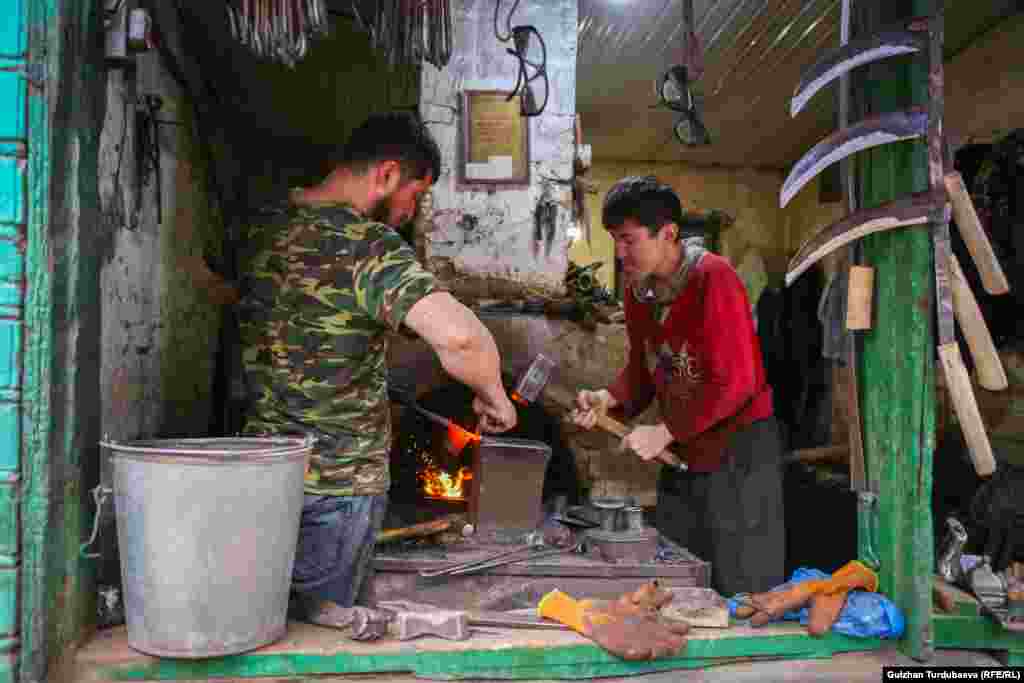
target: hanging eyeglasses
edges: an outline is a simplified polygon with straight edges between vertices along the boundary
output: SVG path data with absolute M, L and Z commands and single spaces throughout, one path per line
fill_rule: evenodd
M 512 39 L 514 48 L 507 48 L 507 52 L 517 58 L 519 62 L 516 85 L 507 100 L 520 96 L 522 116 L 531 117 L 539 116 L 546 108 L 549 94 L 549 82 L 546 70 L 546 47 L 542 37 L 535 27 L 527 25 L 512 27 Z M 533 74 L 529 74 L 529 69 L 533 69 Z
M 707 130 L 699 116 L 695 99 L 692 90 L 687 67 L 682 65 L 672 66 L 656 83 L 655 88 L 659 103 L 672 110 L 682 114 L 673 127 L 674 133 L 679 142 L 687 146 L 709 145 L 711 140 Z
M 655 81 L 655 91 L 658 104 L 681 114 L 673 126 L 673 132 L 681 144 L 688 146 L 706 145 L 711 143 L 710 136 L 698 113 L 697 100 L 693 93 L 692 84 L 701 74 L 703 69 L 703 61 L 698 37 L 693 29 L 693 0 L 684 0 L 682 4 L 683 10 L 683 25 L 687 27 L 685 34 L 686 44 L 683 50 L 683 63 L 672 66 Z

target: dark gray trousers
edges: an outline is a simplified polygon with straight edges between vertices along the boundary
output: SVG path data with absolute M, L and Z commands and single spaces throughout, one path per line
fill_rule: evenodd
M 785 540 L 781 458 L 782 448 L 777 421 L 772 417 L 754 423 L 733 434 L 720 469 L 712 473 L 688 473 L 663 468 L 659 478 L 655 520 L 660 532 L 712 565 L 711 584 L 722 595 L 729 596 L 742 592 L 764 592 L 784 581 Z
M 370 597 L 369 590 L 373 573 L 372 566 L 376 535 L 381 529 L 387 507 L 387 495 L 349 496 L 323 496 L 306 494 L 302 511 L 299 535 L 292 577 L 293 611 L 298 618 L 322 602 L 328 599 L 344 608 L 358 604 L 365 606 Z

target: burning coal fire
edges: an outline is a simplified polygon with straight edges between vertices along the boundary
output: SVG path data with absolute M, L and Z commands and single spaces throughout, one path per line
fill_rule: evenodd
M 435 466 L 431 466 L 420 471 L 419 476 L 423 484 L 422 489 L 425 495 L 429 497 L 453 500 L 464 500 L 466 494 L 465 485 L 473 477 L 470 469 L 466 467 L 460 467 L 454 475 Z
M 435 461 L 430 448 L 423 447 L 414 437 L 410 442 L 406 453 L 414 458 L 417 464 L 416 473 L 419 488 L 423 495 L 429 498 L 460 501 L 466 499 L 468 482 L 472 479 L 472 470 L 465 466 L 460 466 L 455 469 L 440 464 Z M 446 452 L 451 453 L 450 448 L 446 448 Z

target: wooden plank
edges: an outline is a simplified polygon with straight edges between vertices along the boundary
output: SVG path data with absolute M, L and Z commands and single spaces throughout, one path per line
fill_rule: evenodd
M 774 625 L 758 629 L 738 625 L 729 630 L 693 629 L 683 656 L 654 662 L 627 662 L 611 656 L 581 636 L 571 632 L 489 628 L 477 633 L 469 641 L 449 641 L 428 637 L 405 642 L 387 641 L 360 643 L 346 640 L 333 630 L 293 622 L 284 641 L 247 654 L 208 660 L 157 659 L 130 650 L 124 627 L 101 632 L 78 652 L 76 663 L 81 676 L 99 680 L 195 680 L 209 678 L 408 672 L 424 677 L 445 678 L 585 678 L 704 667 L 745 658 L 825 658 L 839 652 L 875 650 L 884 646 L 879 639 L 854 639 L 834 634 L 821 638 L 811 638 L 799 624 Z
M 860 364 L 866 463 L 871 488 L 878 491 L 880 590 L 895 601 L 907 618 L 907 630 L 900 647 L 914 659 L 927 659 L 931 653 L 931 616 L 933 551 L 931 512 L 931 459 L 934 446 L 933 280 L 931 243 L 928 228 L 913 227 L 868 236 L 864 240 L 864 261 L 876 268 L 877 309 L 874 329 L 865 334 Z M 862 189 L 861 206 L 867 208 L 927 188 L 927 160 L 922 142 L 907 142 L 875 148 L 855 159 Z M 854 73 L 854 85 L 869 114 L 902 108 L 926 101 L 926 66 L 922 60 L 886 60 Z M 932 0 L 875 1 L 854 3 L 854 36 L 877 29 L 887 23 L 931 12 Z
M 953 616 L 936 614 L 933 618 L 934 643 L 936 648 L 1003 650 L 1013 653 L 1016 658 L 1024 655 L 1024 640 L 1019 633 L 1012 633 L 1005 630 L 993 620 L 984 616 Z

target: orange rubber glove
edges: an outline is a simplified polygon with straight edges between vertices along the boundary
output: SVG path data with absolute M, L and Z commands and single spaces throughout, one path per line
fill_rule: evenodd
M 838 570 L 828 579 L 803 581 L 784 590 L 756 594 L 750 597 L 749 604 L 737 610 L 737 616 L 744 618 L 749 616 L 751 626 L 761 626 L 782 616 L 785 612 L 801 608 L 811 601 L 817 595 L 831 596 L 839 593 L 843 593 L 843 600 L 839 602 L 838 609 L 835 608 L 835 600 L 822 601 L 818 611 L 824 610 L 828 604 L 827 614 L 834 610 L 837 617 L 842 607 L 847 591 L 855 589 L 877 591 L 878 578 L 874 571 L 857 560 L 848 563 Z
M 544 596 L 537 607 L 540 616 L 559 621 L 592 640 L 609 653 L 627 660 L 650 660 L 678 655 L 686 644 L 684 636 L 689 630 L 688 624 L 660 619 L 652 602 L 635 598 L 640 592 L 624 596 L 615 602 L 607 603 L 589 600 L 577 600 L 558 590 L 553 590 Z

